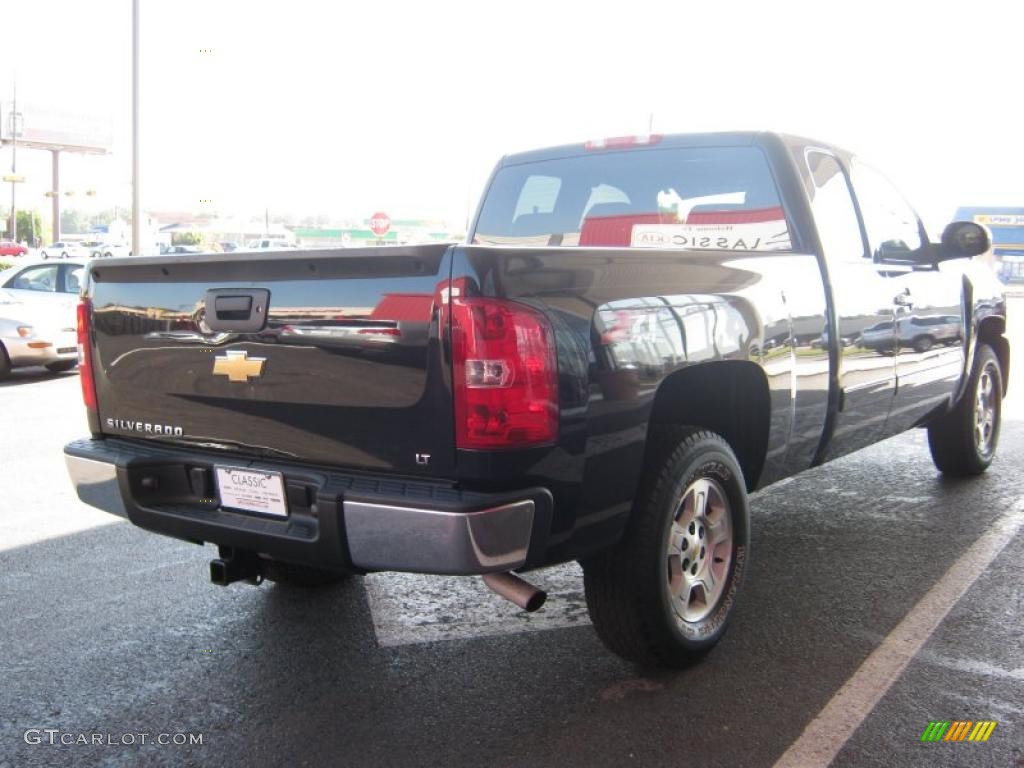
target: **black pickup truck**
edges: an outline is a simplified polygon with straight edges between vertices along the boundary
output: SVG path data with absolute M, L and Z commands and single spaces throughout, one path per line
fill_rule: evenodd
M 374 571 L 482 575 L 494 590 L 526 609 L 538 608 L 545 595 L 516 574 L 571 560 L 581 561 L 592 624 L 610 650 L 641 663 L 684 665 L 710 648 L 724 632 L 749 560 L 748 492 L 913 427 L 926 427 L 934 463 L 945 474 L 969 477 L 985 470 L 995 453 L 1009 362 L 1004 297 L 988 266 L 973 257 L 989 250 L 989 233 L 976 223 L 953 223 L 932 243 L 916 213 L 882 175 L 845 151 L 819 142 L 776 134 L 730 133 L 613 139 L 507 156 L 494 171 L 465 244 L 112 259 L 90 265 L 79 311 L 80 371 L 91 436 L 65 447 L 68 468 L 80 498 L 156 533 L 220 547 L 210 573 L 216 583 L 271 580 L 316 584 Z M 935 343 L 898 338 L 906 329 L 960 325 Z

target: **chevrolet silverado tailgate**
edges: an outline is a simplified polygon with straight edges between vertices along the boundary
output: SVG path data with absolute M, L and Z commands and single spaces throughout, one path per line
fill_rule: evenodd
M 244 253 L 110 260 L 93 264 L 88 291 L 91 302 L 95 373 L 100 425 L 105 434 L 203 447 L 230 454 L 270 457 L 357 468 L 393 470 L 411 474 L 444 475 L 454 464 L 452 405 L 447 367 L 443 363 L 439 329 L 450 271 L 447 244 L 409 247 Z

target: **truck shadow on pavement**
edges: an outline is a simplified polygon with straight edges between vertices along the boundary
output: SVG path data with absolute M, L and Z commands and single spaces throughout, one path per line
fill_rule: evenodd
M 214 550 L 156 537 L 124 523 L 0 552 L 0 641 L 0 764 L 23 765 L 188 765 L 192 764 L 414 766 L 669 765 L 770 766 L 872 650 L 978 535 L 1024 493 L 1014 460 L 1024 443 L 1024 429 L 1007 424 L 1001 458 L 986 476 L 970 482 L 943 482 L 932 468 L 921 433 L 895 439 L 757 494 L 753 502 L 753 557 L 739 612 L 725 640 L 700 665 L 672 673 L 643 671 L 605 652 L 589 626 L 380 648 L 361 578 L 325 590 L 303 590 L 276 585 L 213 587 L 204 574 Z M 201 747 L 26 745 L 22 735 L 28 728 L 56 728 L 68 733 L 201 733 Z M 906 755 L 884 754 L 890 765 L 927 764 L 916 743 L 924 724 L 936 717 L 934 690 L 910 698 L 900 721 L 889 724 L 906 737 Z M 957 685 L 944 675 L 937 691 Z

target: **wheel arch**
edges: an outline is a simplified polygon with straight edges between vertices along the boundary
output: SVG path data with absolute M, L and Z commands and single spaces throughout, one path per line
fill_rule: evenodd
M 709 430 L 721 435 L 731 447 L 742 469 L 747 490 L 755 489 L 766 459 L 771 421 L 771 405 L 768 381 L 760 365 L 749 361 L 718 361 L 696 365 L 674 372 L 661 383 L 656 391 L 649 420 L 649 433 L 664 424 L 684 424 Z M 654 441 L 648 440 L 648 451 Z
M 984 343 L 993 348 L 1000 365 L 1003 383 L 1003 396 L 1007 393 L 1010 369 L 1010 350 L 1009 343 L 1005 336 L 1006 323 L 1005 316 L 993 315 L 983 318 L 978 324 L 978 343 Z

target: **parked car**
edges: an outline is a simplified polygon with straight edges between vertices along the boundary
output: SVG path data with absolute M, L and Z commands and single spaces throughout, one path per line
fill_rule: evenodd
M 904 317 L 897 321 L 888 321 L 877 323 L 864 329 L 861 333 L 858 342 L 860 346 L 888 355 L 898 349 L 911 349 L 920 353 L 926 352 L 938 345 L 956 344 L 962 340 L 962 323 L 959 317 L 954 315 L 937 314 L 933 315 Z
M 282 250 L 295 248 L 296 246 L 288 241 L 283 239 L 266 238 L 249 241 L 246 245 L 246 250 Z
M 92 258 L 106 258 L 128 256 L 132 254 L 129 246 L 121 243 L 98 243 L 89 249 L 89 253 Z
M 27 247 L 12 241 L 6 241 L 0 240 L 0 256 L 11 256 L 18 257 L 26 255 L 28 251 Z
M 926 427 L 933 463 L 947 476 L 979 476 L 995 458 L 1010 354 L 1003 287 L 977 256 L 991 247 L 986 228 L 970 221 L 954 222 L 932 243 L 914 210 L 881 174 L 841 148 L 799 137 L 762 133 L 729 133 L 619 139 L 524 152 L 499 161 L 468 233 L 468 243 L 317 251 L 315 260 L 284 253 L 239 263 L 233 254 L 90 265 L 81 307 L 82 380 L 89 435 L 64 447 L 79 498 L 157 534 L 219 545 L 209 574 L 216 585 L 264 579 L 322 584 L 379 570 L 483 577 L 489 588 L 528 611 L 546 598 L 521 572 L 578 559 L 593 629 L 610 650 L 637 663 L 682 667 L 702 657 L 718 642 L 735 614 L 753 543 L 748 493 L 917 426 Z M 954 315 L 963 321 L 965 342 L 882 358 L 841 341 L 912 306 L 919 317 Z M 831 524 L 810 514 L 795 535 L 813 536 Z M 762 355 L 759 340 L 770 338 L 795 354 Z M 771 577 L 779 588 L 801 576 L 785 566 Z M 957 485 L 949 503 L 963 503 L 972 493 Z M 868 539 L 834 545 L 871 547 Z
M 58 306 L 47 306 L 18 300 L 11 292 L 0 289 L 0 379 L 6 377 L 14 367 L 43 366 L 54 372 L 72 370 L 77 364 L 77 340 L 75 323 L 69 321 L 74 315 L 69 315 Z
M 204 249 L 198 246 L 188 245 L 169 245 L 171 246 L 166 246 L 161 249 L 161 255 L 168 254 L 168 255 L 183 254 L 192 254 L 205 253 Z
M 65 262 L 35 262 L 10 268 L 0 273 L 0 294 L 8 301 L 17 302 L 28 311 L 45 313 L 44 317 L 59 317 L 60 327 L 74 327 L 76 323 L 76 307 L 87 260 L 69 260 Z M 53 323 L 44 323 L 44 327 L 51 327 Z
M 57 258 L 66 259 L 72 257 L 76 257 L 80 258 L 88 255 L 88 251 L 80 244 L 76 242 L 64 241 L 58 241 L 41 249 L 39 253 L 40 258 L 45 259 Z

